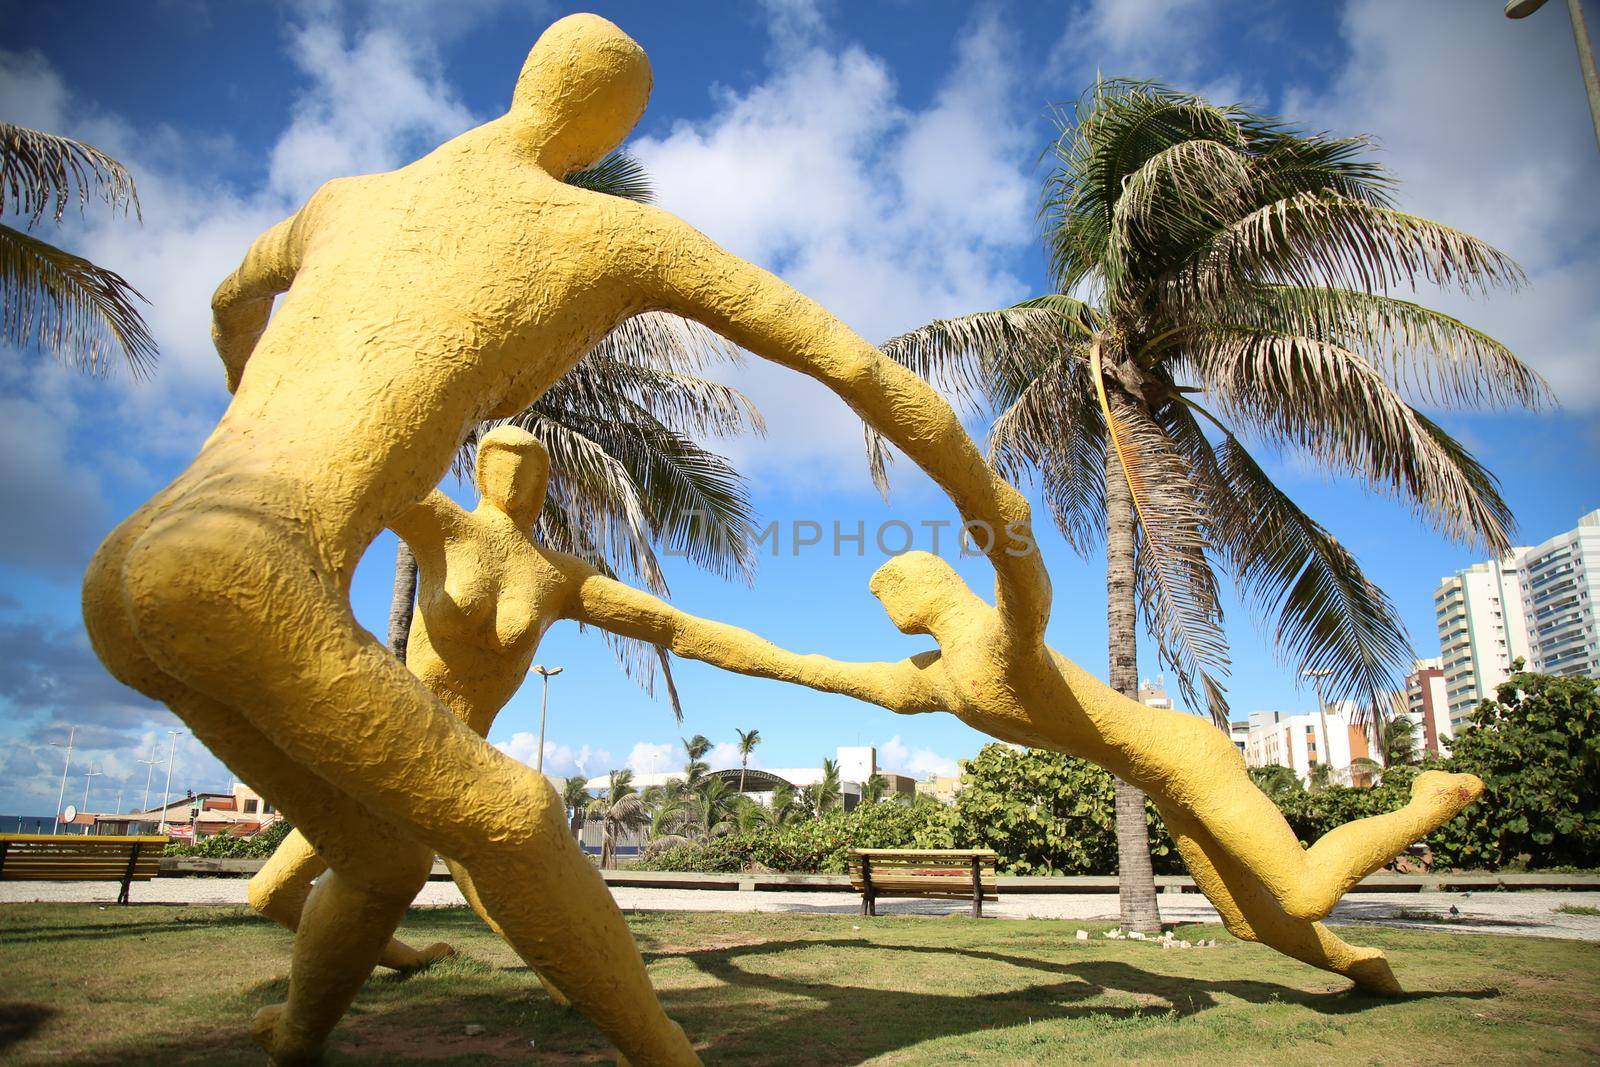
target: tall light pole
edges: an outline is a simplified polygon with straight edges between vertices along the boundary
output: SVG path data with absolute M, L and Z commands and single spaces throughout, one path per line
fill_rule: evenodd
M 58 793 L 57 815 L 53 827 L 53 833 L 59 833 L 61 823 L 60 816 L 64 808 L 64 792 L 70 766 L 72 750 L 75 737 L 75 725 L 69 725 L 69 740 L 64 746 L 57 742 L 50 742 L 51 747 L 65 747 L 65 761 Z
M 558 666 L 549 668 L 540 665 L 536 665 L 531 669 L 542 676 L 541 716 L 536 763 L 536 769 L 542 777 L 548 697 L 548 687 L 550 678 L 561 673 L 563 668 Z
M 152 758 L 138 761 L 139 763 L 147 765 L 147 778 L 141 810 L 141 814 L 147 813 L 149 809 L 148 802 L 154 766 L 159 765 L 162 761 L 155 757 L 156 750 L 153 744 Z
M 94 764 L 85 774 L 85 790 L 82 808 L 82 812 L 87 814 L 92 778 L 96 776 L 100 776 L 103 772 L 94 768 Z M 90 825 L 94 825 L 92 823 L 86 824 L 83 833 L 88 835 Z
M 1326 705 L 1323 697 L 1322 680 L 1334 673 L 1331 669 L 1302 671 L 1302 676 L 1313 678 L 1316 691 L 1318 710 L 1321 725 L 1323 752 L 1321 754 L 1323 762 L 1329 764 L 1331 769 L 1331 738 L 1329 734 L 1328 721 L 1326 713 Z
M 1600 75 L 1597 71 L 1595 58 L 1581 7 L 1581 0 L 1566 0 L 1577 52 L 1579 63 L 1598 143 L 1600 143 Z M 1505 16 L 1512 19 L 1525 18 L 1544 6 L 1545 0 L 1508 0 L 1505 9 Z
M 175 749 L 176 737 L 183 731 L 169 730 L 170 738 L 166 780 L 163 795 L 163 809 L 158 828 L 158 834 L 164 834 L 166 829 L 166 815 L 170 805 L 171 780 L 175 755 Z

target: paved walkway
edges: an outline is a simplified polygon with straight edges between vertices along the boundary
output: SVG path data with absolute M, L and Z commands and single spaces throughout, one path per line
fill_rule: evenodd
M 1330 921 L 1337 923 L 1370 923 L 1403 928 L 1600 941 L 1600 916 L 1558 911 L 1563 906 L 1600 910 L 1600 892 L 1519 891 L 1459 893 L 1352 893 L 1343 900 Z M 822 914 L 858 914 L 859 896 L 842 892 L 751 892 L 619 887 L 611 891 L 623 910 L 648 911 L 806 912 Z M 1117 896 L 1098 894 L 1013 894 L 985 904 L 985 915 L 1003 918 L 1041 918 L 1077 921 L 1097 936 L 1116 920 Z M 241 878 L 162 878 L 132 886 L 133 903 L 200 904 L 245 904 L 247 881 Z M 118 889 L 113 884 L 74 882 L 0 883 L 0 904 L 33 901 L 111 903 Z M 1167 922 L 1217 922 L 1219 916 L 1201 894 L 1165 894 L 1158 897 L 1162 916 Z M 965 913 L 970 905 L 958 902 L 880 899 L 880 915 L 941 915 Z M 416 902 L 421 907 L 463 907 L 465 902 L 452 881 L 429 881 Z

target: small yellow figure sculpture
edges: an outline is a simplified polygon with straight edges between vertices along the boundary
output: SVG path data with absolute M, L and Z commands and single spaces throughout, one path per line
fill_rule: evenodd
M 295 215 L 262 235 L 214 296 L 214 338 L 236 394 L 217 427 L 187 470 L 113 531 L 92 560 L 84 585 L 85 622 L 97 653 L 117 678 L 172 708 L 216 755 L 281 808 L 331 866 L 304 904 L 285 1004 L 258 1013 L 255 1037 L 280 1062 L 312 1059 L 376 962 L 438 851 L 466 869 L 485 909 L 531 961 L 637 1065 L 697 1062 L 692 1046 L 660 1008 L 627 928 L 592 864 L 571 848 L 559 798 L 544 780 L 489 746 L 354 621 L 347 599 L 352 572 L 377 532 L 422 499 L 443 475 L 467 426 L 523 409 L 623 318 L 653 308 L 695 319 L 750 351 L 818 378 L 924 468 L 965 510 L 1002 529 L 1029 516 L 1021 496 L 994 476 L 946 402 L 814 303 L 662 211 L 568 186 L 560 179 L 615 149 L 642 114 L 652 79 L 641 48 L 606 19 L 578 14 L 552 24 L 529 53 L 508 112 L 397 171 L 332 181 Z M 1008 606 L 1032 629 L 1043 630 L 1044 602 Z
M 418 605 L 407 647 L 407 667 L 475 733 L 486 736 L 498 712 L 523 683 L 544 632 L 557 619 L 574 619 L 607 631 L 629 628 L 643 600 L 656 617 L 669 620 L 672 634 L 662 633 L 663 643 L 691 650 L 690 635 L 718 625 L 701 621 L 605 576 L 577 557 L 545 549 L 532 538 L 545 497 L 549 468 L 549 455 L 531 433 L 506 425 L 483 435 L 476 456 L 480 506 L 468 513 L 442 492 L 434 492 L 391 524 L 415 553 L 418 563 Z M 251 905 L 291 930 L 296 930 L 312 883 L 328 867 L 301 833 L 293 831 L 249 885 Z M 378 963 L 399 970 L 416 970 L 450 953 L 448 945 L 437 944 L 420 951 L 392 939 Z M 480 915 L 521 953 L 515 931 L 504 930 L 485 910 L 464 867 L 447 859 L 457 884 Z M 576 848 L 569 835 L 550 845 L 564 851 Z M 737 653 L 727 666 L 746 666 L 749 660 Z
M 897 663 L 849 663 L 785 652 L 739 631 L 713 630 L 690 651 L 673 651 L 747 673 L 856 697 L 903 714 L 945 710 L 993 738 L 1085 757 L 1145 791 L 1158 807 L 1200 889 L 1217 907 L 1229 931 L 1242 939 L 1264 943 L 1292 957 L 1348 977 L 1367 991 L 1392 995 L 1401 992 L 1381 951 L 1347 946 L 1319 922 L 1354 884 L 1392 859 L 1408 844 L 1445 822 L 1482 792 L 1476 776 L 1429 771 L 1418 776 L 1405 809 L 1340 826 L 1304 850 L 1274 804 L 1254 785 L 1235 746 L 1210 724 L 1192 715 L 1149 708 L 1120 694 L 1047 647 L 1038 633 L 1016 625 L 1005 606 L 1049 596 L 1036 552 L 1025 557 L 1036 564 L 1031 578 L 1019 567 L 999 574 L 996 609 L 975 596 L 945 560 L 915 551 L 891 559 L 872 576 L 871 589 L 902 633 L 931 635 L 941 648 Z M 674 632 L 672 615 L 652 619 L 643 609 L 627 635 L 661 642 Z

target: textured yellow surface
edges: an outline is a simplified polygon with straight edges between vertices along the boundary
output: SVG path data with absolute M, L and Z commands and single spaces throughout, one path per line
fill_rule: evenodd
M 170 706 L 219 757 L 288 816 L 331 867 L 304 902 L 286 1003 L 257 1015 L 255 1036 L 279 1063 L 313 1059 L 381 953 L 437 851 L 459 863 L 484 910 L 530 962 L 638 1064 L 696 1062 L 691 1044 L 661 1010 L 636 950 L 594 867 L 572 847 L 559 799 L 540 777 L 497 751 L 355 622 L 347 600 L 352 570 L 375 536 L 425 498 L 444 473 L 467 426 L 523 409 L 624 317 L 653 308 L 693 317 L 748 350 L 821 380 L 931 475 L 967 517 L 1001 531 L 1029 519 L 1025 500 L 991 471 L 951 410 L 929 387 L 777 278 L 729 254 L 666 212 L 566 186 L 561 177 L 619 145 L 646 106 L 652 76 L 641 48 L 607 20 L 580 14 L 555 22 L 532 48 L 506 113 L 397 171 L 330 181 L 297 213 L 260 237 L 213 298 L 215 340 L 236 395 L 191 466 L 108 536 L 84 580 L 85 621 L 97 652 L 117 678 Z M 1237 928 L 1305 957 L 1290 934 L 1329 908 L 1337 893 L 1470 791 L 1469 784 L 1427 782 L 1414 812 L 1302 852 L 1267 801 L 1249 787 L 1234 750 L 1202 724 L 1172 723 L 1113 693 L 1042 646 L 1050 587 L 1036 556 L 1010 557 L 996 538 L 997 605 L 992 609 L 942 572 L 909 582 L 918 558 L 889 563 L 874 585 L 902 628 L 938 637 L 945 656 L 861 669 L 790 657 L 746 635 L 724 650 L 732 628 L 691 624 L 665 642 L 685 655 L 730 653 L 731 667 L 856 694 L 902 712 L 946 708 L 996 736 L 1084 753 L 1146 788 L 1167 811 L 1194 814 L 1221 872 L 1211 892 L 1237 894 Z M 610 615 L 620 631 L 679 627 L 650 597 L 581 582 L 572 613 Z M 1233 886 L 1223 861 L 1236 861 L 1282 919 Z M 502 650 L 529 636 L 499 622 L 491 629 Z

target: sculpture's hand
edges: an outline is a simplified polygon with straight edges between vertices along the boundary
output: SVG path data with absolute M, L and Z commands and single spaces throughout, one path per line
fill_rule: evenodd
M 275 296 L 289 288 L 300 266 L 303 236 L 297 226 L 298 214 L 278 223 L 255 240 L 239 267 L 220 284 L 212 299 L 212 339 L 226 369 L 229 393 L 237 390 L 245 366 L 268 321 Z
M 603 576 L 575 557 L 559 557 L 559 562 L 575 579 L 574 593 L 566 611 L 567 616 L 610 632 L 663 646 L 682 658 L 701 661 L 737 673 L 798 684 L 817 690 L 844 694 L 906 714 L 943 708 L 936 666 L 937 655 L 892 663 L 846 663 L 820 656 L 795 654 L 741 628 L 690 615 L 649 594 Z

